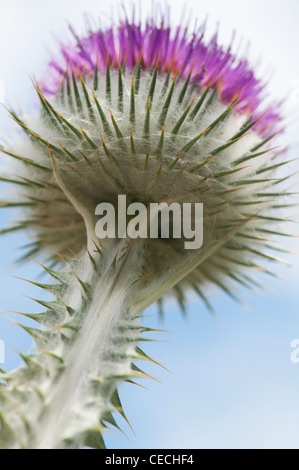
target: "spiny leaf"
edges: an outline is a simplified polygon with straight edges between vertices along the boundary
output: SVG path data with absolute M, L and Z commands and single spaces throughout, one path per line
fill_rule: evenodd
M 202 111 L 201 112 L 201 117 L 206 114 L 207 110 L 211 109 L 214 104 L 216 101 L 218 97 L 219 92 L 218 87 L 217 85 L 212 91 L 210 96 Z
M 50 145 L 53 150 L 59 154 L 63 153 L 62 152 L 59 148 L 52 144 L 49 144 L 49 142 L 48 142 L 39 135 L 35 133 L 31 130 L 20 120 L 15 119 L 15 120 L 20 127 L 28 134 L 32 141 L 32 142 L 45 145 L 48 147 Z M 1 149 L 0 147 L 0 151 L 4 151 Z
M 7 151 L 0 147 L 0 152 L 1 152 L 14 158 L 24 162 L 24 163 L 35 167 L 41 170 L 48 172 L 52 172 L 52 169 L 44 166 L 35 162 L 30 159 L 23 157 L 17 155 L 11 152 Z
M 98 147 L 96 143 L 95 145 L 95 143 L 88 135 L 86 131 L 84 131 L 84 130 L 80 125 L 81 131 L 86 140 L 90 145 L 93 149 L 97 149 Z
M 110 68 L 109 55 L 107 51 L 107 55 L 106 72 L 106 96 L 107 102 L 111 104 L 111 85 Z
M 231 204 L 234 206 L 249 206 L 263 204 L 271 202 L 272 201 L 264 200 L 262 201 L 231 201 Z
M 258 175 L 268 171 L 271 171 L 280 167 L 291 163 L 299 159 L 291 159 L 293 160 L 284 161 L 278 164 L 269 166 L 256 171 L 257 176 Z
M 181 157 L 183 154 L 183 152 L 175 158 L 169 166 L 168 168 L 171 169 L 173 169 L 178 162 Z
M 70 82 L 69 74 L 70 73 L 66 72 L 66 86 L 67 90 L 68 104 L 69 108 L 72 113 L 74 112 L 74 106 L 73 99 Z
M 145 121 L 144 126 L 143 132 L 143 136 L 145 139 L 149 139 L 150 133 L 150 113 L 151 107 L 150 98 L 149 96 L 148 103 L 146 113 Z
M 233 164 L 234 166 L 245 162 L 258 157 L 272 151 L 273 149 L 267 149 L 267 150 L 260 152 L 249 155 L 246 156 L 246 155 L 234 161 Z
M 20 185 L 24 186 L 28 186 L 30 185 L 29 183 L 24 181 L 16 180 L 10 178 L 0 177 L 0 181 L 4 182 L 8 182 L 8 183 Z
M 139 91 L 140 83 L 141 73 L 142 55 L 142 49 L 140 52 L 139 59 L 137 65 L 135 81 L 135 94 L 138 95 Z
M 153 189 L 158 181 L 162 170 L 162 164 L 161 164 L 158 169 L 154 177 L 152 182 L 147 188 L 145 192 L 146 193 L 147 193 Z
M 122 191 L 120 194 L 123 194 L 123 192 L 125 189 L 121 183 L 113 176 L 110 173 L 106 168 L 103 163 L 100 157 L 98 155 L 98 160 L 101 168 L 105 174 L 106 176 L 112 184 L 118 191 Z M 108 149 L 102 137 L 102 142 L 103 148 L 108 158 L 113 158 L 111 157 L 111 153 Z
M 298 238 L 298 235 L 286 233 L 278 231 L 271 230 L 259 228 L 256 228 L 257 231 L 261 233 L 271 234 L 272 235 L 276 235 L 284 237 L 293 237 Z
M 113 394 L 111 398 L 111 402 L 112 404 L 115 408 L 122 416 L 125 420 L 131 429 L 134 434 L 135 434 L 133 429 L 128 420 L 124 412 L 119 396 L 117 389 L 116 389 Z
M 166 122 L 161 132 L 160 138 L 155 152 L 157 156 L 161 157 L 163 151 L 164 141 L 164 137 L 166 125 Z
M 266 112 L 252 122 L 250 122 L 252 118 L 252 117 L 243 125 L 238 133 L 233 136 L 231 140 L 233 140 L 240 137 L 247 132 L 261 119 L 269 112 L 267 110 Z
M 229 170 L 216 173 L 214 175 L 215 178 L 220 178 L 228 176 L 230 176 L 230 175 L 243 170 L 247 168 L 246 167 L 243 167 L 232 170 Z M 238 180 L 238 181 L 231 182 L 231 184 L 242 184 L 242 182 Z
M 183 101 L 189 84 L 193 68 L 194 67 L 192 67 L 188 76 L 185 80 L 184 84 L 178 98 L 178 104 L 182 104 Z
M 123 137 L 123 135 L 117 123 L 116 122 L 111 110 L 110 109 L 110 114 L 112 123 L 114 127 L 116 134 L 118 138 L 118 139 L 122 139 Z
M 82 137 L 78 129 L 74 126 L 64 117 L 60 114 L 53 108 L 53 110 L 55 113 L 63 123 L 65 123 L 68 128 L 80 139 L 82 138 Z M 52 147 L 54 146 L 51 143 Z M 59 148 L 58 151 L 59 152 L 60 152 Z
M 212 160 L 216 157 L 211 157 L 209 158 L 208 158 L 201 163 L 190 168 L 192 169 L 188 170 L 192 173 L 196 172 L 197 171 L 202 168 Z
M 148 163 L 150 152 L 150 147 L 149 147 L 145 158 L 144 169 L 145 170 L 146 170 Z
M 58 280 L 61 284 L 66 285 L 68 285 L 73 274 L 65 272 L 55 271 L 49 268 L 35 260 L 32 260 L 36 263 L 44 270 L 53 278 L 56 280 Z
M 187 153 L 198 141 L 200 139 L 205 135 L 209 128 L 206 129 L 191 140 L 182 148 L 180 153 Z
M 85 99 L 88 110 L 90 120 L 94 125 L 95 123 L 95 116 L 94 112 L 89 96 L 85 83 L 85 82 L 82 76 L 79 68 L 78 68 L 80 76 L 81 83 Z
M 129 120 L 132 126 L 136 125 L 135 124 L 135 101 L 134 82 L 134 77 L 132 72 L 131 94 L 130 99 L 130 109 Z
M 171 68 L 169 68 L 169 69 L 166 76 L 162 89 L 161 94 L 161 100 L 165 95 L 169 84 L 171 72 Z
M 166 99 L 164 104 L 160 115 L 158 120 L 158 124 L 161 128 L 163 126 L 168 113 L 169 107 L 171 103 L 172 98 L 176 82 L 177 76 L 176 76 L 173 81 L 172 85 Z
M 42 330 L 29 327 L 19 324 L 19 326 L 23 329 L 33 338 L 36 343 L 38 348 L 41 349 L 49 347 L 49 345 L 53 344 L 53 342 L 57 342 L 58 338 L 58 336 L 56 332 L 50 331 L 44 331 Z
M 277 222 L 286 222 L 286 221 L 290 222 L 292 221 L 288 219 L 275 217 L 261 215 L 259 214 L 255 216 L 257 217 L 256 218 L 264 220 L 272 221 Z
M 192 112 L 189 117 L 189 120 L 192 122 L 201 108 L 209 92 L 215 78 L 216 74 L 215 74 L 211 81 L 208 85 L 205 91 L 195 106 Z
M 55 115 L 51 110 L 51 109 L 47 104 L 47 103 L 43 98 L 41 92 L 36 88 L 37 93 L 40 101 L 42 105 L 46 118 L 47 117 L 50 119 L 51 123 L 56 129 L 61 130 L 60 127 L 60 126 Z
M 123 111 L 123 81 L 121 65 L 120 57 L 119 55 L 119 59 L 118 78 L 118 111 L 122 113 Z
M 230 184 L 235 185 L 239 185 L 239 184 L 243 186 L 244 185 L 258 184 L 262 184 L 275 181 L 276 180 L 270 179 L 252 179 L 247 180 L 241 180 L 237 182 L 235 181 L 230 183 Z M 237 169 L 233 172 L 238 171 L 238 169 Z
M 171 132 L 171 134 L 177 135 L 189 112 L 194 102 L 195 98 L 192 101 L 181 116 L 179 120 L 177 122 L 173 128 Z
M 137 346 L 135 349 L 137 354 L 141 357 L 140 358 L 147 360 L 154 363 L 158 365 L 165 370 L 170 373 L 170 371 L 161 364 L 150 357 L 143 351 Z
M 225 120 L 230 113 L 233 108 L 235 107 L 238 102 L 238 99 L 235 99 L 228 107 L 216 120 L 211 123 L 207 132 L 207 135 L 219 124 L 224 120 Z M 230 139 L 233 140 L 235 139 Z
M 88 299 L 91 299 L 91 286 L 87 283 L 85 282 L 81 279 L 74 273 L 73 273 L 77 280 L 80 284 L 84 292 L 84 293 Z
M 0 202 L 0 208 L 5 208 L 22 207 L 33 207 L 37 205 L 37 203 L 21 202 Z
M 39 283 L 22 278 L 16 277 L 18 279 L 29 283 L 38 287 L 51 293 L 55 296 L 59 298 L 62 297 L 62 296 L 64 292 L 64 288 L 59 284 L 45 284 Z
M 290 265 L 286 260 L 276 257 L 272 256 L 266 253 L 256 250 L 257 249 L 247 248 L 245 246 L 245 249 L 247 249 L 251 252 L 260 257 L 264 258 L 268 260 L 277 262 Z
M 232 140 L 221 146 L 210 152 L 211 155 L 215 155 L 214 156 L 230 147 L 240 140 L 240 138 L 234 140 Z
M 93 93 L 93 97 L 95 101 L 98 112 L 99 112 L 102 123 L 104 130 L 107 135 L 112 136 L 112 132 L 111 130 L 108 122 L 100 104 L 94 92 L 91 93 Z
M 62 149 L 72 160 L 73 161 L 79 161 L 79 159 L 72 153 L 60 143 L 58 141 L 58 143 Z
M 254 152 L 255 152 L 271 140 L 278 135 L 280 131 L 278 131 L 276 132 L 265 139 L 260 143 L 254 147 L 249 151 Z
M 149 99 L 150 97 L 150 102 L 152 105 L 155 90 L 157 77 L 158 69 L 158 60 L 157 62 L 152 79 L 150 85 L 148 98 Z M 148 102 L 148 100 L 147 99 L 147 104 Z
M 97 91 L 98 87 L 98 80 L 99 76 L 98 71 L 98 61 L 96 61 L 94 72 L 93 91 Z
M 21 230 L 25 228 L 26 228 L 26 224 L 22 224 L 12 227 L 6 229 L 0 230 L 0 235 L 2 235 L 16 231 Z
M 71 66 L 72 78 L 72 82 L 75 98 L 78 112 L 81 113 L 83 110 L 82 102 L 81 99 L 77 84 L 77 82 L 74 71 L 73 72 L 72 63 Z
M 131 129 L 130 139 L 131 153 L 135 155 L 136 155 L 137 151 L 136 153 L 136 149 L 133 136 L 132 130 Z

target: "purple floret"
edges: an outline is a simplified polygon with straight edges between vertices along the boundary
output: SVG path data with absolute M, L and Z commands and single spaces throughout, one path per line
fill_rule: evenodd
M 52 84 L 43 87 L 45 91 L 55 94 L 65 79 L 66 73 L 71 73 L 70 62 L 76 75 L 79 69 L 92 76 L 97 64 L 100 71 L 105 72 L 108 54 L 110 65 L 118 68 L 119 60 L 128 67 L 134 67 L 140 59 L 144 69 L 148 69 L 158 64 L 159 71 L 168 73 L 169 69 L 174 76 L 177 72 L 181 78 L 187 78 L 191 70 L 191 77 L 190 84 L 195 83 L 201 87 L 206 87 L 213 81 L 212 88 L 218 84 L 219 92 L 219 98 L 225 103 L 231 103 L 233 99 L 239 96 L 239 102 L 235 109 L 241 113 L 248 114 L 253 121 L 262 116 L 254 126 L 255 130 L 266 137 L 277 130 L 277 124 L 281 119 L 280 112 L 272 109 L 263 115 L 263 111 L 260 107 L 263 99 L 264 84 L 256 78 L 247 61 L 238 59 L 231 53 L 231 47 L 225 49 L 218 44 L 216 34 L 208 43 L 204 43 L 204 26 L 200 27 L 197 32 L 190 34 L 186 28 L 177 27 L 174 32 L 162 19 L 159 26 L 155 25 L 153 20 L 148 20 L 144 26 L 126 20 L 120 22 L 118 27 L 105 30 L 90 31 L 86 37 L 81 38 L 70 28 L 76 40 L 76 45 L 71 44 L 61 46 L 61 52 L 66 62 L 51 60 L 50 65 Z

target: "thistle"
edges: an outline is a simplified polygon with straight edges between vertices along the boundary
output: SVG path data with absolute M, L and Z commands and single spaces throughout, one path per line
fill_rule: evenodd
M 276 246 L 275 235 L 289 235 L 277 227 L 286 220 L 285 211 L 290 207 L 289 172 L 291 161 L 286 158 L 286 151 L 272 142 L 280 132 L 280 110 L 264 109 L 262 101 L 264 85 L 255 77 L 246 60 L 238 60 L 230 51 L 219 46 L 216 37 L 205 44 L 203 27 L 192 34 L 180 27 L 173 31 L 163 16 L 158 25 L 150 18 L 144 26 L 127 19 L 106 30 L 91 30 L 81 39 L 72 30 L 76 43 L 60 47 L 62 58 L 50 62 L 48 80 L 34 84 L 40 104 L 37 114 L 21 115 L 10 109 L 11 115 L 21 129 L 20 136 L 2 145 L 0 151 L 14 160 L 14 166 L 1 179 L 15 187 L 15 198 L 1 203 L 2 207 L 22 207 L 23 219 L 2 232 L 27 229 L 34 238 L 24 258 L 46 257 L 43 268 L 53 280 L 46 284 L 34 283 L 54 295 L 52 301 L 36 300 L 46 310 L 39 314 L 23 314 L 42 325 L 37 328 L 22 327 L 35 339 L 37 350 L 33 355 L 20 354 L 25 364 L 17 370 L 3 374 L 0 389 L 0 442 L 2 448 L 79 448 L 85 446 L 104 448 L 103 434 L 108 424 L 118 428 L 114 411 L 126 418 L 118 393 L 118 387 L 123 381 L 132 382 L 146 374 L 134 363 L 138 360 L 153 361 L 138 345 L 151 330 L 140 321 L 141 312 L 157 301 L 161 312 L 164 295 L 174 295 L 184 311 L 186 291 L 194 289 L 210 309 L 207 289 L 212 283 L 236 299 L 236 286 L 253 287 L 259 285 L 253 273 L 258 270 L 271 274 L 265 262 L 282 261 L 276 254 L 287 250 Z M 163 237 L 160 226 L 155 238 L 123 236 L 118 230 L 115 238 L 99 238 L 96 229 L 98 203 L 109 203 L 117 211 L 119 195 L 125 195 L 128 204 L 143 204 L 147 209 L 152 204 L 203 204 L 203 247 L 186 251 L 183 238 Z M 145 228 L 147 221 L 140 216 L 137 223 Z M 126 223 L 132 222 L 132 214 L 126 214 Z

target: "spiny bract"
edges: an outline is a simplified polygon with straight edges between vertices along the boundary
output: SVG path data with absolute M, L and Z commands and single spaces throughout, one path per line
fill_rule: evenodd
M 244 60 L 238 61 L 231 52 L 220 47 L 215 36 L 208 44 L 204 44 L 203 27 L 192 34 L 179 27 L 173 32 L 163 17 L 158 27 L 151 19 L 143 26 L 127 19 L 114 28 L 89 32 L 86 37 L 80 38 L 74 33 L 76 44 L 62 47 L 63 60 L 51 62 L 52 77 L 47 84 L 35 85 L 41 108 L 38 114 L 19 116 L 14 110 L 9 111 L 26 135 L 3 146 L 0 151 L 17 161 L 10 173 L 0 179 L 18 186 L 13 200 L 1 204 L 6 207 L 22 207 L 24 217 L 17 225 L 3 231 L 29 229 L 35 238 L 24 258 L 35 256 L 50 249 L 50 262 L 56 264 L 58 251 L 61 270 L 45 269 L 59 283 L 40 286 L 50 291 L 57 298 L 52 302 L 39 302 L 48 309 L 45 313 L 33 317 L 43 325 L 43 330 L 27 329 L 36 341 L 38 352 L 33 356 L 22 355 L 26 366 L 3 376 L 5 383 L 0 390 L 1 447 L 103 447 L 102 430 L 108 423 L 117 426 L 112 414 L 115 409 L 124 416 L 117 392 L 118 383 L 144 374 L 132 361 L 141 358 L 149 359 L 137 346 L 142 332 L 149 331 L 138 322 L 138 314 L 168 292 L 173 292 L 183 309 L 186 289 L 192 287 L 210 307 L 205 288 L 214 283 L 235 298 L 235 286 L 253 287 L 260 285 L 251 272 L 258 270 L 271 274 L 264 261 L 281 261 L 274 253 L 282 250 L 273 241 L 273 236 L 283 234 L 276 226 L 285 219 L 283 212 L 291 205 L 285 198 L 291 194 L 286 185 L 288 173 L 277 173 L 277 169 L 291 163 L 285 159 L 285 149 L 275 149 L 272 140 L 279 132 L 279 113 L 259 108 L 263 87 Z M 180 239 L 100 240 L 95 235 L 95 207 L 102 202 L 109 202 L 116 206 L 118 195 L 126 195 L 128 203 L 141 202 L 147 206 L 153 202 L 204 203 L 204 244 L 200 250 L 187 252 Z

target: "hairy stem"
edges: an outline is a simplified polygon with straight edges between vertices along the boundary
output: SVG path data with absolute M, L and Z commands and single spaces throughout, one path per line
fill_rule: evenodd
M 94 295 L 84 314 L 84 322 L 65 359 L 65 372 L 61 375 L 51 391 L 47 400 L 46 411 L 43 415 L 37 434 L 38 438 L 35 448 L 48 449 L 57 447 L 64 436 L 66 421 L 76 403 L 82 399 L 80 383 L 84 383 L 91 378 L 90 374 L 93 369 L 94 358 L 101 363 L 105 363 L 105 357 L 113 341 L 113 335 L 117 326 L 124 317 L 129 306 L 130 290 L 135 279 L 136 267 L 138 261 L 139 247 L 134 245 L 114 273 L 108 273 L 106 278 L 99 276 L 94 285 Z
M 46 449 L 61 448 L 79 448 L 85 445 L 102 447 L 101 431 L 105 420 L 113 422 L 111 411 L 121 411 L 115 404 L 115 395 L 118 385 L 123 381 L 135 376 L 136 372 L 132 366 L 132 361 L 141 357 L 137 347 L 142 331 L 142 327 L 130 311 L 131 293 L 138 277 L 143 258 L 142 244 L 138 242 L 129 246 L 127 241 L 121 241 L 115 250 L 107 252 L 85 253 L 77 260 L 75 272 L 71 273 L 60 272 L 53 274 L 61 280 L 66 279 L 61 300 L 70 314 L 64 316 L 63 321 L 45 330 L 32 330 L 33 335 L 42 335 L 37 341 L 38 351 L 35 356 L 30 356 L 30 364 L 7 376 L 7 388 L 5 398 L 7 402 L 5 422 L 12 423 L 12 439 L 6 447 L 25 447 Z M 9 390 L 15 390 L 16 386 L 24 395 L 24 401 L 14 402 L 13 392 L 9 397 Z M 24 440 L 24 426 L 16 416 L 26 416 L 26 426 L 28 440 Z M 40 399 L 31 395 L 34 388 Z M 58 290 L 58 284 L 53 287 Z

